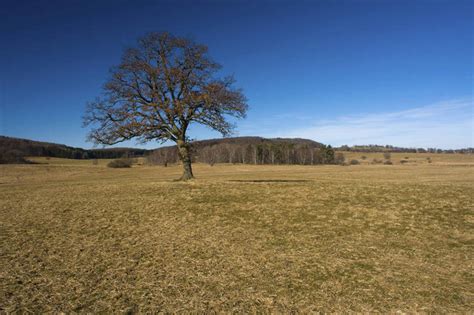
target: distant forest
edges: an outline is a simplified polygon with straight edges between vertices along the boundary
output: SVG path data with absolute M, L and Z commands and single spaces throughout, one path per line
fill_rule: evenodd
M 269 139 L 258 137 L 237 137 L 197 141 L 191 143 L 193 161 L 210 164 L 221 163 L 268 164 L 299 164 L 304 165 L 327 164 L 339 164 L 344 158 L 340 151 L 367 152 L 459 153 L 465 154 L 474 153 L 474 148 L 470 148 L 454 150 L 444 150 L 433 148 L 403 148 L 391 146 L 370 145 L 344 146 L 333 148 L 312 140 L 295 138 L 279 138 Z M 145 156 L 149 164 L 160 164 L 164 165 L 178 162 L 176 146 L 163 147 L 153 150 L 126 148 L 85 149 L 52 143 L 0 136 L 0 163 L 27 163 L 26 156 L 40 156 L 79 159 L 114 159 L 124 157 L 138 157 Z
M 215 139 L 200 141 L 196 141 L 192 143 L 192 155 L 193 161 L 212 165 L 216 163 L 270 164 L 294 164 L 305 165 L 328 164 L 340 164 L 344 162 L 344 157 L 341 151 L 366 152 L 387 152 L 394 153 L 398 152 L 411 153 L 474 153 L 474 148 L 455 150 L 444 150 L 433 148 L 424 149 L 420 148 L 403 148 L 391 146 L 368 145 L 364 146 L 342 146 L 338 148 L 333 148 L 312 140 L 295 138 L 279 138 L 269 139 L 258 137 L 238 137 L 234 138 Z M 157 149 L 147 154 L 147 161 L 151 164 L 162 164 L 175 163 L 178 161 L 176 145 Z
M 236 138 L 229 138 L 198 141 L 192 142 L 191 155 L 194 162 L 206 163 L 212 165 L 216 163 L 268 164 L 297 164 L 304 165 L 327 164 L 336 164 L 344 162 L 344 156 L 340 153 L 336 153 L 334 149 L 329 146 L 310 140 L 304 139 L 286 139 L 282 138 L 268 139 L 257 137 L 240 137 Z M 169 163 L 175 163 L 178 161 L 176 145 L 157 149 L 147 155 L 147 161 L 151 164 L 159 164 L 166 165 Z
M 33 156 L 40 156 L 64 158 L 75 159 L 83 159 L 116 158 L 123 157 L 124 155 L 143 156 L 148 150 L 143 149 L 125 148 L 92 149 L 90 150 L 52 143 L 35 141 L 31 140 L 0 136 L 0 163 L 21 163 L 26 161 L 24 157 Z

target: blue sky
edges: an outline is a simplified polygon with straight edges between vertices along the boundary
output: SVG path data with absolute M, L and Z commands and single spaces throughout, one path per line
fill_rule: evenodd
M 473 1 L 413 0 L 346 1 L 342 0 L 314 1 L 172 1 L 6 1 L 0 3 L 0 30 L 2 46 L 0 53 L 0 134 L 68 144 L 73 146 L 92 147 L 85 140 L 87 131 L 80 124 L 86 102 L 98 96 L 112 66 L 118 63 L 124 48 L 149 31 L 166 31 L 190 37 L 209 46 L 210 55 L 223 66 L 223 74 L 233 74 L 248 98 L 250 107 L 247 119 L 239 121 L 236 134 L 272 137 L 303 137 L 333 145 L 352 144 L 390 144 L 400 146 L 454 148 L 473 146 Z M 199 139 L 218 137 L 217 133 L 196 125 L 192 130 L 191 137 Z M 148 143 L 147 148 L 157 147 L 157 143 Z M 139 146 L 133 142 L 120 145 Z

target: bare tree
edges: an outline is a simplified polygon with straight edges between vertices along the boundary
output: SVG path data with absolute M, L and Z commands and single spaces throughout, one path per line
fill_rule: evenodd
M 272 166 L 274 163 L 275 165 L 275 148 L 271 147 L 270 148 L 270 156 Z
M 207 163 L 211 166 L 213 166 L 216 162 L 217 155 L 213 152 L 213 148 L 211 147 L 204 147 L 201 151 L 199 156 L 201 162 Z
M 256 145 L 254 147 L 253 145 L 254 151 L 254 164 L 257 165 L 258 154 L 258 150 L 256 149 L 258 149 Z
M 93 125 L 88 138 L 98 144 L 110 145 L 135 138 L 142 142 L 146 142 L 154 140 L 162 142 L 170 140 L 177 144 L 179 157 L 183 164 L 182 180 L 193 179 L 189 141 L 187 134 L 190 124 L 197 123 L 205 125 L 219 132 L 224 136 L 230 135 L 234 126 L 225 118 L 229 116 L 244 118 L 248 107 L 242 90 L 232 88 L 233 77 L 215 78 L 216 73 L 221 67 L 208 57 L 206 46 L 195 43 L 189 39 L 176 37 L 168 33 L 163 33 L 151 33 L 138 40 L 138 45 L 125 51 L 121 63 L 111 70 L 111 77 L 105 85 L 103 96 L 88 104 L 84 121 L 84 126 Z
M 225 146 L 227 150 L 228 156 L 228 162 L 231 164 L 236 162 L 237 149 L 235 144 L 226 144 L 226 146 Z

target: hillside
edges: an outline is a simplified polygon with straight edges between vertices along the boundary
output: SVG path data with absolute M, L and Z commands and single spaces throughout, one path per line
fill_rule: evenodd
M 23 157 L 30 156 L 38 156 L 55 157 L 77 159 L 106 158 L 117 158 L 124 155 L 143 156 L 147 150 L 130 148 L 116 148 L 94 149 L 89 150 L 75 147 L 71 147 L 66 145 L 11 137 L 0 136 L 0 163 L 20 163 L 25 161 Z
M 268 144 L 272 144 L 291 143 L 295 145 L 307 145 L 314 148 L 323 146 L 323 144 L 312 140 L 299 138 L 266 138 L 254 136 L 250 137 L 237 137 L 223 138 L 193 141 L 193 147 L 197 148 L 202 147 L 225 144 L 240 145 L 249 145 Z
M 238 162 L 242 163 L 267 164 L 284 163 L 288 164 L 297 159 L 299 164 L 306 164 L 306 160 L 310 162 L 313 150 L 326 147 L 322 144 L 312 140 L 296 138 L 295 139 L 283 138 L 270 139 L 259 137 L 236 137 L 232 138 L 211 139 L 191 142 L 194 160 L 212 164 L 224 162 L 234 163 Z M 40 156 L 79 159 L 104 158 L 118 158 L 124 156 L 149 156 L 148 160 L 153 164 L 162 164 L 173 163 L 178 160 L 176 146 L 163 147 L 153 150 L 125 148 L 84 149 L 61 144 L 37 141 L 10 137 L 0 136 L 0 163 L 19 163 L 26 162 L 25 156 Z
M 256 137 L 235 137 L 193 141 L 191 144 L 193 161 L 211 164 L 218 163 L 271 164 L 328 164 L 337 163 L 338 156 L 337 151 L 354 152 L 375 152 L 438 153 L 472 153 L 474 149 L 470 148 L 455 150 L 442 150 L 434 148 L 401 148 L 388 145 L 384 146 L 376 145 L 342 146 L 334 149 L 321 143 L 312 140 L 299 138 L 266 138 Z M 78 159 L 119 158 L 125 156 L 147 156 L 149 164 L 162 164 L 175 163 L 178 159 L 176 146 L 168 146 L 150 150 L 134 148 L 116 148 L 86 149 L 59 144 L 4 136 L 0 136 L 0 163 L 26 163 L 25 156 L 39 156 Z

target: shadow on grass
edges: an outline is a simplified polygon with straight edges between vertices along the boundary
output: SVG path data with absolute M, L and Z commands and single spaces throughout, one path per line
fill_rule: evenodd
M 310 182 L 310 180 L 303 180 L 295 179 L 297 180 L 285 179 L 262 179 L 260 180 L 228 180 L 231 182 L 244 182 L 263 183 L 283 183 L 302 182 Z

